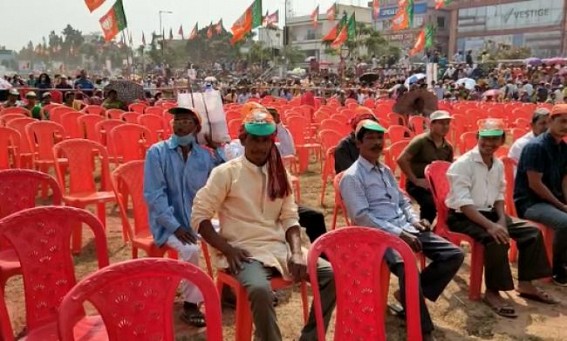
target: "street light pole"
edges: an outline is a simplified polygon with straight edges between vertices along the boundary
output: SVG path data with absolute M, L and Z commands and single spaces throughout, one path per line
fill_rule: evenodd
M 165 34 L 163 30 L 162 21 L 162 14 L 173 14 L 173 12 L 171 11 L 166 11 L 160 10 L 159 13 L 159 18 L 160 32 L 162 36 L 162 52 L 161 50 L 162 63 L 164 63 L 164 58 L 165 40 Z

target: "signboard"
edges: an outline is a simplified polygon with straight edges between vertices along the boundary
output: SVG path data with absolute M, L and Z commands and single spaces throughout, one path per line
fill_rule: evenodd
M 378 18 L 380 20 L 389 18 L 394 17 L 398 10 L 398 9 L 397 5 L 396 7 L 390 7 L 380 8 L 380 12 Z M 414 6 L 414 15 L 417 14 L 423 14 L 427 12 L 427 4 L 428 3 L 425 2 L 421 3 L 415 3 Z
M 477 32 L 508 29 L 516 29 L 545 26 L 560 25 L 562 21 L 564 13 L 564 0 L 528 0 L 511 3 L 462 9 L 458 13 L 458 32 Z

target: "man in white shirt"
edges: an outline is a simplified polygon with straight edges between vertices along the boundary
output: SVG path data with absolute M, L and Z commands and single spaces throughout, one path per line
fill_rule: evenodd
M 531 122 L 531 126 L 532 130 L 514 142 L 511 147 L 509 151 L 508 156 L 518 162 L 522 151 L 525 146 L 536 137 L 538 136 L 547 130 L 547 125 L 550 112 L 547 108 L 539 108 L 534 111 Z
M 500 296 L 500 291 L 508 291 L 515 288 L 508 260 L 509 239 L 515 240 L 520 254 L 518 262 L 518 283 L 517 292 L 522 297 L 550 304 L 558 302 L 545 292 L 532 284 L 533 280 L 549 277 L 552 272 L 547 258 L 542 235 L 539 229 L 524 221 L 506 216 L 504 208 L 505 180 L 503 163 L 493 155 L 505 140 L 504 123 L 497 119 L 487 119 L 479 122 L 478 146 L 461 156 L 452 164 L 447 173 L 451 188 L 446 201 L 449 212 L 447 223 L 451 231 L 468 235 L 484 245 L 485 289 L 484 302 L 499 315 L 510 318 L 518 317 L 514 307 Z

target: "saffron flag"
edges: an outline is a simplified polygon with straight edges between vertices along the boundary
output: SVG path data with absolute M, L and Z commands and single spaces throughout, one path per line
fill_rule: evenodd
M 90 12 L 92 12 L 94 11 L 102 5 L 106 0 L 85 0 L 85 2 Z
M 178 32 L 178 33 L 181 37 L 181 39 L 184 39 L 184 33 L 182 25 L 180 25 Z
M 422 29 L 418 35 L 416 42 L 413 47 L 409 52 L 409 56 L 411 57 L 424 50 L 425 46 L 425 39 L 426 41 L 425 34 L 425 29 Z
M 319 4 L 312 13 L 310 17 L 314 27 L 316 28 L 318 25 Z
M 344 43 L 348 40 L 348 25 L 347 25 L 343 27 L 342 28 L 336 39 L 331 43 L 330 47 L 333 49 L 337 49 L 341 48 Z
M 255 0 L 246 10 L 236 22 L 232 25 L 231 29 L 233 36 L 231 40 L 231 44 L 235 45 L 234 44 L 241 40 L 253 29 L 257 27 L 262 25 L 262 0 Z
M 116 35 L 127 27 L 127 22 L 122 3 L 122 0 L 117 0 L 113 6 L 99 21 L 103 31 L 105 41 L 109 41 L 113 39 Z
M 346 26 L 348 22 L 348 17 L 345 13 L 337 25 L 332 28 L 322 39 L 322 41 L 330 42 L 332 43 L 337 38 L 338 34 L 344 26 Z
M 452 3 L 452 0 L 435 0 L 435 9 L 437 10 L 445 7 L 451 3 Z
M 413 24 L 414 0 L 400 0 L 399 3 L 398 10 L 392 22 L 392 29 L 396 31 L 397 30 L 402 30 L 412 28 Z
M 193 29 L 190 34 L 189 38 L 187 39 L 192 40 L 193 40 L 197 38 L 198 34 L 198 23 L 196 23 Z
M 336 18 L 336 4 L 334 3 L 328 10 L 327 8 L 326 14 L 327 20 L 332 21 L 334 21 Z
M 372 8 L 373 18 L 375 20 L 377 20 L 379 18 L 380 10 L 380 0 L 373 0 Z

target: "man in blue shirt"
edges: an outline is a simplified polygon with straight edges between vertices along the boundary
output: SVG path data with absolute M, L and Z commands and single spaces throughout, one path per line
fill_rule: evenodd
M 93 90 L 95 89 L 94 84 L 87 78 L 87 74 L 85 70 L 81 70 L 80 73 L 79 77 L 75 82 L 75 88 L 81 90 L 86 94 L 90 96 L 93 94 Z
M 398 236 L 416 252 L 421 252 L 432 261 L 420 274 L 420 298 L 422 331 L 424 340 L 431 340 L 434 327 L 423 297 L 433 301 L 437 299 L 457 272 L 464 259 L 464 254 L 459 248 L 430 231 L 431 225 L 425 220 L 419 220 L 409 201 L 402 193 L 391 170 L 379 162 L 384 145 L 384 135 L 385 129 L 376 122 L 371 120 L 364 120 L 359 122 L 354 134 L 360 155 L 353 165 L 345 171 L 340 186 L 341 193 L 349 216 L 355 225 L 377 228 Z M 389 251 L 385 256 L 392 272 L 399 277 L 400 291 L 394 295 L 404 305 L 405 283 L 405 278 L 402 260 L 397 253 Z
M 199 145 L 196 139 L 196 134 L 201 130 L 201 120 L 199 114 L 192 110 L 183 108 L 173 108 L 168 111 L 174 116 L 173 123 L 173 130 L 174 134 L 170 139 L 155 144 L 148 150 L 145 163 L 144 184 L 144 196 L 148 206 L 150 228 L 156 244 L 160 247 L 166 245 L 176 250 L 183 261 L 189 262 L 198 266 L 199 256 L 198 238 L 190 225 L 193 200 L 198 190 L 204 186 L 212 169 L 224 160 L 216 146 L 207 136 L 209 146 L 215 149 L 214 153 Z M 198 304 L 202 302 L 202 295 L 194 285 L 183 281 L 181 287 L 184 300 L 184 313 L 181 318 L 187 323 L 197 327 L 205 327 L 204 317 L 200 311 Z

